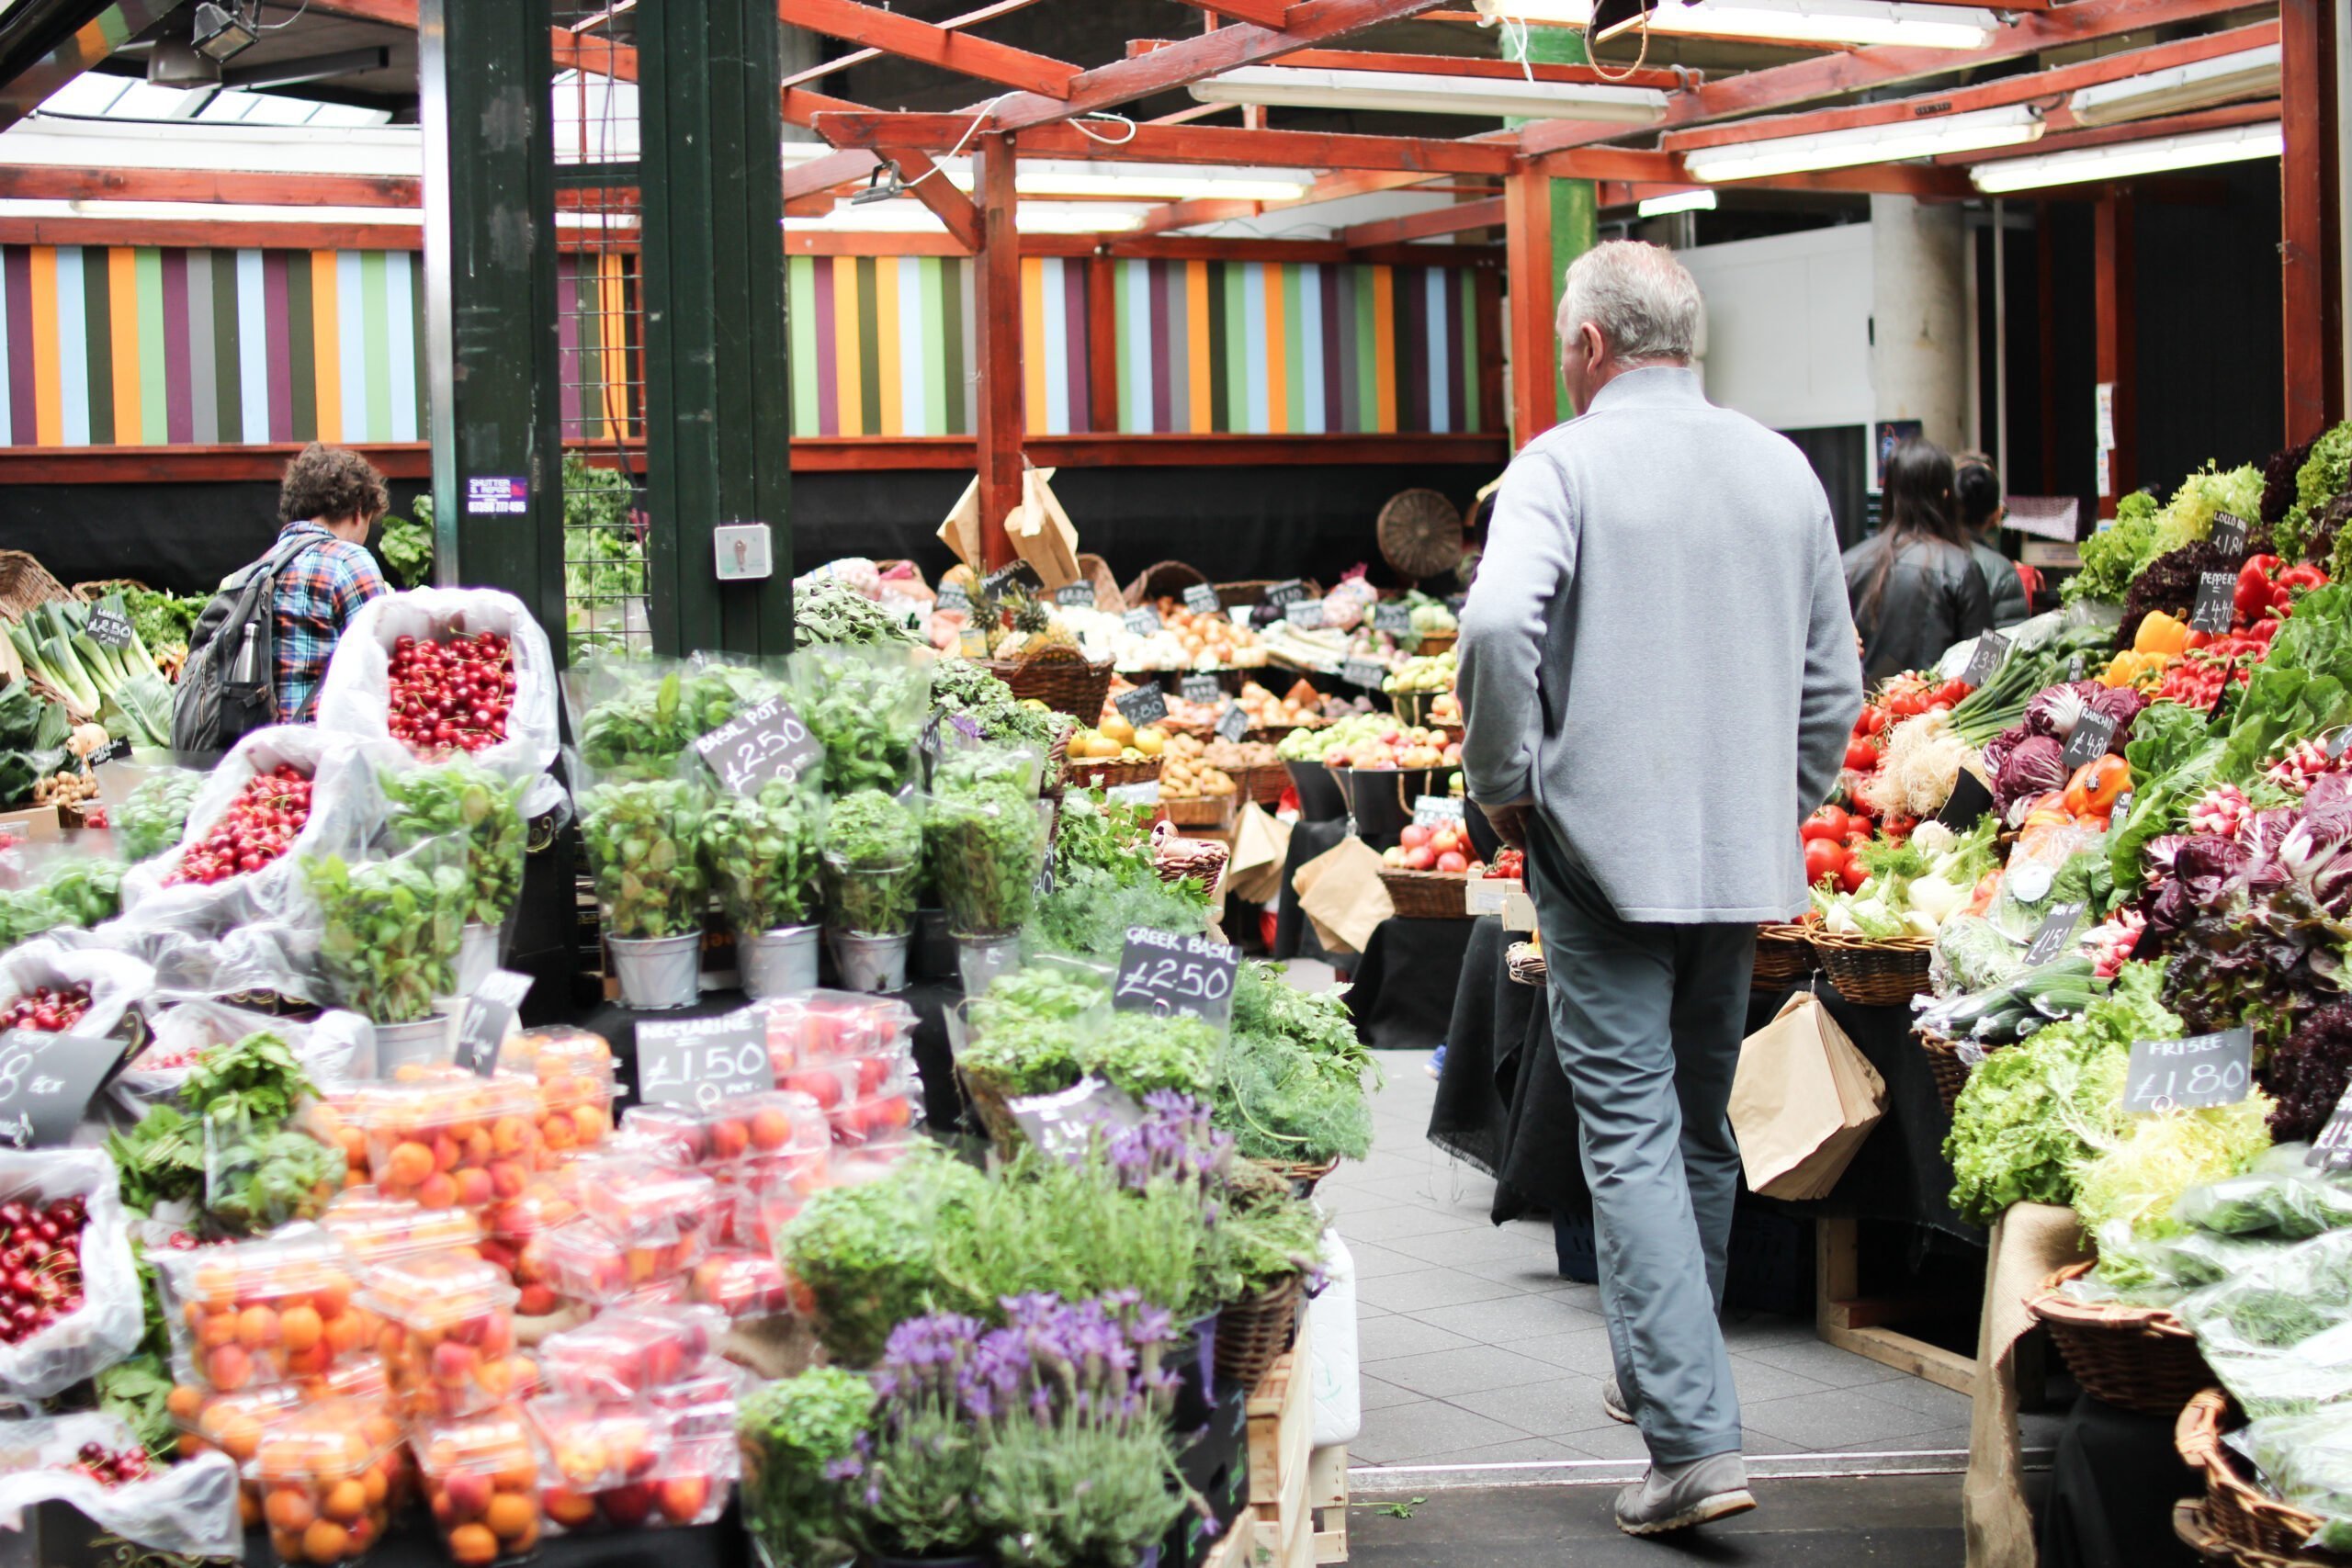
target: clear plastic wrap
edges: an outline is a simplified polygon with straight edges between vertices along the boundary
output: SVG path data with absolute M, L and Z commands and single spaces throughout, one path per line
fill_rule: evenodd
M 724 1315 L 705 1306 L 608 1310 L 579 1326 L 547 1337 L 538 1348 L 544 1381 L 554 1393 L 584 1400 L 631 1400 L 674 1383 L 700 1368 L 726 1326 Z
M 2352 1187 L 2323 1176 L 2306 1163 L 2310 1145 L 2301 1142 L 2279 1145 L 2259 1157 L 2245 1173 L 2187 1190 L 2174 1206 L 2174 1217 L 2183 1224 L 2222 1235 L 2274 1236 L 2297 1241 L 2352 1224 Z
M 824 860 L 825 924 L 833 932 L 877 936 L 900 936 L 911 931 L 923 873 L 923 841 L 920 810 L 882 790 L 867 788 L 838 797 L 831 806 Z
M 370 1268 L 360 1302 L 397 1332 L 385 1335 L 387 1372 L 401 1408 L 412 1419 L 444 1419 L 490 1409 L 527 1391 L 536 1375 L 531 1363 L 517 1352 L 513 1322 L 518 1291 L 502 1269 L 461 1251 L 435 1251 L 387 1259 Z
M 960 937 L 994 937 L 1019 931 L 1035 909 L 1036 879 L 1046 851 L 1046 824 L 1035 807 L 1041 754 L 1030 749 L 969 748 L 942 757 L 922 808 L 924 843 L 931 876 L 939 892 L 951 933 Z
M 461 755 L 438 762 L 418 761 L 397 746 L 370 746 L 368 754 L 377 766 L 377 786 L 384 796 L 386 829 L 393 847 L 405 851 L 440 835 L 461 834 L 466 847 L 464 925 L 495 930 L 495 952 L 502 960 L 510 943 L 526 867 L 532 789 L 544 776 Z
M 692 761 L 692 742 L 726 724 L 740 710 L 785 690 L 785 682 L 761 670 L 737 664 L 605 657 L 584 661 L 564 673 L 562 693 L 580 763 L 594 773 L 669 773 L 680 761 Z M 576 793 L 582 775 L 576 764 L 571 772 Z
M 427 1209 L 465 1208 L 476 1211 L 516 1191 L 537 1159 L 539 1090 L 535 1080 L 504 1071 L 485 1078 L 459 1068 L 425 1068 L 411 1080 L 374 1085 L 359 1092 L 353 1117 L 367 1138 L 368 1169 L 377 1186 L 389 1197 L 413 1199 Z
M 2352 1407 L 2338 1407 L 2296 1416 L 2260 1417 L 2224 1438 L 2225 1443 L 2250 1461 L 2266 1482 L 2288 1503 L 2321 1517 L 2324 1525 L 2302 1544 L 2312 1549 L 2336 1552 L 2352 1551 Z
M 814 924 L 822 915 L 821 853 L 825 831 L 825 798 L 817 779 L 770 780 L 751 795 L 717 791 L 705 816 L 701 852 L 720 908 L 735 931 L 749 933 Z
M 0 1006 L 38 988 L 87 988 L 89 1002 L 81 1018 L 62 1032 L 76 1038 L 137 1039 L 143 1021 L 134 1011 L 153 988 L 154 976 L 150 966 L 126 954 L 96 948 L 70 948 L 50 938 L 40 938 L 0 953 Z
M 22 1531 L 25 1510 L 51 1500 L 68 1503 L 101 1529 L 155 1551 L 199 1558 L 238 1558 L 244 1545 L 238 1507 L 239 1479 L 236 1465 L 220 1453 L 209 1453 L 153 1472 L 145 1479 L 110 1488 L 70 1468 L 83 1445 L 93 1442 L 111 1451 L 132 1446 L 136 1439 L 120 1418 L 97 1411 L 0 1424 L 0 1529 Z
M 2261 1257 L 2230 1276 L 2183 1299 L 2175 1310 L 2198 1337 L 2200 1350 L 2215 1374 L 2251 1417 L 2300 1414 L 2352 1398 L 2352 1230 L 2330 1232 Z
M 813 645 L 802 649 L 792 657 L 791 671 L 796 710 L 826 751 L 825 788 L 835 800 L 865 789 L 896 795 L 910 789 L 917 780 L 917 739 L 930 710 L 930 651 L 894 644 L 863 647 Z
M 158 1272 L 175 1373 L 181 1382 L 230 1394 L 253 1386 L 326 1377 L 374 1358 L 378 1328 L 375 1318 L 356 1303 L 356 1270 L 342 1246 L 324 1230 L 303 1224 L 270 1237 L 188 1251 L 159 1251 L 151 1258 Z
M 68 1197 L 82 1200 L 86 1219 L 78 1247 L 85 1304 L 15 1345 L 0 1345 L 0 1393 L 21 1399 L 47 1398 L 129 1356 L 143 1335 L 142 1291 L 131 1258 L 127 1221 L 112 1161 L 98 1149 L 0 1151 L 0 1201 L 44 1205 Z
M 298 1407 L 263 1428 L 246 1472 L 263 1490 L 263 1513 L 277 1560 L 288 1567 L 328 1568 L 358 1562 L 381 1542 L 387 1531 L 403 1472 L 399 1427 L 379 1401 L 346 1397 Z
M 423 1427 L 413 1438 L 432 1513 L 441 1526 L 448 1557 L 461 1565 L 525 1560 L 536 1551 L 543 1530 L 541 1483 L 544 1460 L 519 1402 Z
M 707 884 L 700 852 L 704 819 L 713 795 L 707 770 L 692 756 L 661 765 L 658 772 L 622 771 L 603 774 L 577 761 L 572 766 L 582 846 L 606 936 L 633 941 L 681 936 L 701 931 Z
M 302 891 L 312 906 L 308 918 L 318 932 L 317 964 L 321 998 L 383 1025 L 416 1022 L 434 1017 L 437 1000 L 457 992 L 457 964 L 470 902 L 468 837 L 461 832 L 427 838 L 394 853 L 320 853 L 303 858 Z
M 324 1012 L 307 1023 L 201 998 L 159 1009 L 151 1017 L 149 1042 L 108 1087 L 113 1098 L 135 1116 L 153 1104 L 176 1100 L 197 1057 L 207 1048 L 232 1043 L 266 1030 L 287 1039 L 316 1086 L 328 1092 L 345 1089 L 369 1078 L 373 1072 L 372 1032 L 358 1015 L 339 1010 Z
M 503 739 L 472 752 L 484 764 L 524 777 L 542 775 L 557 755 L 559 729 L 557 669 L 547 636 L 518 598 L 501 591 L 478 588 L 425 588 L 380 596 L 363 606 L 341 637 L 321 685 L 317 721 L 322 729 L 390 742 L 389 709 L 390 656 L 400 637 L 434 641 L 489 632 L 508 639 L 514 687 L 503 725 Z M 531 816 L 547 808 L 543 804 L 532 807 Z

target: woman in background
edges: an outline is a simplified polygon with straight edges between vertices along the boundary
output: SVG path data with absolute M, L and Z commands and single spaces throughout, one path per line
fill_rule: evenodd
M 1955 502 L 1968 538 L 1972 557 L 1986 581 L 1995 628 L 2007 628 L 2029 618 L 2032 611 L 2022 568 L 1999 551 L 1998 533 L 2007 513 L 2001 480 L 1987 457 L 1971 452 L 1956 458 Z
M 1973 558 L 1955 498 L 1955 468 L 1950 454 L 1930 442 L 1910 439 L 1897 447 L 1888 459 L 1883 486 L 1886 522 L 1878 532 L 1843 555 L 1843 566 L 1855 624 L 1862 640 L 1865 682 L 1872 684 L 1903 671 L 1930 668 L 1950 646 L 1990 629 L 1994 623 L 1986 580 Z

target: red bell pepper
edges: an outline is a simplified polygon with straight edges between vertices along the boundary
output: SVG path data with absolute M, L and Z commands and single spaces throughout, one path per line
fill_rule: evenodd
M 2281 588 L 2293 591 L 2306 591 L 2326 586 L 2330 581 L 2325 570 L 2314 564 L 2303 563 L 2288 569 L 2280 573 L 2277 581 Z
M 2268 555 L 2256 555 L 2246 558 L 2242 567 L 2234 588 L 2233 602 L 2237 621 L 2250 622 L 2259 617 L 2274 602 L 2273 578 L 2279 567 L 2279 558 Z

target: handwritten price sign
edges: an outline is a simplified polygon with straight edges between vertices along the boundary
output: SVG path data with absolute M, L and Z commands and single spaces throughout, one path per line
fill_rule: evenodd
M 726 788 L 739 795 L 752 795 L 772 779 L 796 780 L 822 756 L 822 747 L 797 714 L 780 698 L 770 698 L 738 714 L 732 720 L 695 741 L 695 749 Z
M 1115 1010 L 1174 1014 L 1219 1021 L 1229 1020 L 1239 956 L 1238 948 L 1197 936 L 1179 934 L 1139 926 L 1129 928 L 1114 990 L 1113 1005 Z

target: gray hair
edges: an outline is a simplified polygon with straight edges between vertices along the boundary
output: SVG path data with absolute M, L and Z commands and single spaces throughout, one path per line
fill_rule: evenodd
M 1699 287 L 1669 249 L 1640 242 L 1610 240 L 1588 250 L 1568 267 L 1555 322 L 1556 334 L 1565 342 L 1589 322 L 1597 327 L 1613 360 L 1622 363 L 1689 360 L 1693 354 L 1702 307 Z

